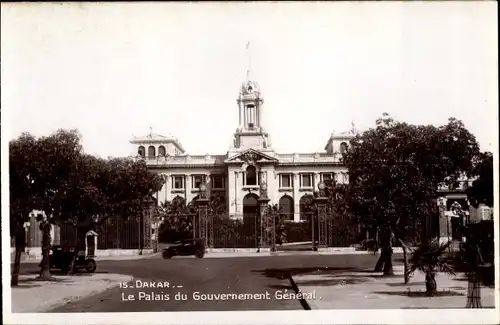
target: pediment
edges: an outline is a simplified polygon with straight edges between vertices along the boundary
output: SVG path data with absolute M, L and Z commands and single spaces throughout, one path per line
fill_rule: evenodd
M 275 158 L 263 153 L 253 149 L 249 149 L 242 152 L 232 156 L 225 160 L 225 163 L 246 163 L 251 164 L 259 162 L 277 162 L 279 161 Z

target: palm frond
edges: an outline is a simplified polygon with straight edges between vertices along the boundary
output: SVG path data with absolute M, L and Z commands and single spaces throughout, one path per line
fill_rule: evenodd
M 409 268 L 409 273 L 411 274 L 418 270 L 426 274 L 430 273 L 443 272 L 450 274 L 455 274 L 452 265 L 447 258 L 447 250 L 451 243 L 452 242 L 441 243 L 436 239 L 429 242 L 422 243 L 413 250 L 411 258 L 409 260 L 410 267 Z

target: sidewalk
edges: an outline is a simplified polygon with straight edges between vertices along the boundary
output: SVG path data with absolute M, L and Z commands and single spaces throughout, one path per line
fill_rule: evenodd
M 19 278 L 19 287 L 11 288 L 12 300 L 12 313 L 35 312 L 42 312 L 49 311 L 58 306 L 93 295 L 97 294 L 113 287 L 118 286 L 120 282 L 126 282 L 132 280 L 132 277 L 127 275 L 101 273 L 95 273 L 76 276 L 56 276 L 57 281 L 54 282 L 34 281 L 35 276 L 29 276 L 21 275 Z
M 102 261 L 124 260 L 130 260 L 145 259 L 157 256 L 158 256 L 162 253 L 158 253 L 139 255 L 127 255 L 105 256 L 100 256 L 94 258 L 97 262 Z M 40 263 L 41 259 L 42 258 L 32 258 L 28 259 L 23 259 L 21 260 L 21 264 L 33 263 Z M 14 259 L 11 255 L 11 264 L 15 263 L 14 262 Z
M 403 266 L 394 266 L 395 277 L 382 277 L 380 273 L 373 273 L 368 270 L 361 272 L 331 272 L 319 271 L 312 273 L 293 276 L 293 279 L 297 285 L 299 290 L 305 293 L 315 294 L 312 299 L 307 299 L 308 305 L 313 309 L 370 309 L 455 308 L 465 308 L 467 299 L 467 289 L 468 283 L 463 274 L 452 276 L 444 274 L 438 274 L 436 278 L 438 294 L 433 297 L 425 297 L 425 276 L 417 271 L 405 286 L 403 276 Z M 494 308 L 495 301 L 494 288 L 481 287 L 482 307 Z

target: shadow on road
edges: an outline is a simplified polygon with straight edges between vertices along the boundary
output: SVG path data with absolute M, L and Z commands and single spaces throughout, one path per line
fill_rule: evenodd
M 425 286 L 425 282 L 421 281 L 413 282 L 410 280 L 410 282 L 406 284 L 404 282 L 392 283 L 386 283 L 387 286 L 394 287 L 399 287 L 420 286 Z
M 343 278 L 339 279 L 331 279 L 309 280 L 300 280 L 300 282 L 296 282 L 301 286 L 332 286 L 339 285 L 354 284 L 358 284 L 368 282 L 368 280 L 361 278 Z
M 348 267 L 300 267 L 296 268 L 287 268 L 277 269 L 277 268 L 258 270 L 252 270 L 252 272 L 260 273 L 267 277 L 279 279 L 285 279 L 291 276 L 294 276 L 302 274 L 312 274 L 310 273 L 319 274 L 337 274 L 343 271 L 354 271 L 356 268 Z
M 82 272 L 78 272 L 74 274 L 68 273 L 69 274 L 65 274 L 61 271 L 57 270 L 52 270 L 50 271 L 51 275 L 62 276 L 90 276 L 93 274 L 107 274 L 110 272 L 106 271 L 96 271 L 92 273 Z M 24 273 L 27 274 L 37 275 L 41 272 L 38 270 L 30 270 Z
M 416 298 L 429 297 L 426 293 L 425 291 L 375 291 L 374 294 L 381 294 L 390 295 L 395 296 L 393 295 L 402 296 Z M 460 296 L 464 296 L 464 294 L 457 292 L 449 290 L 444 290 L 446 291 L 439 291 L 435 293 L 432 297 L 439 297 Z

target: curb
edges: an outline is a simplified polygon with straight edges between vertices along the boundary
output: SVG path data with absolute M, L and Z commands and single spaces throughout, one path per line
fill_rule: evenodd
M 157 253 L 141 255 L 130 255 L 112 256 L 108 256 L 94 257 L 95 262 L 106 261 L 115 261 L 136 260 L 145 259 L 157 256 L 161 254 L 162 253 L 158 252 Z M 24 264 L 29 264 L 38 263 L 41 261 L 41 257 L 36 257 L 38 258 L 31 258 L 25 259 L 20 261 L 21 265 Z M 14 263 L 13 259 L 9 262 L 14 265 Z
M 290 274 L 287 275 L 291 285 L 296 294 L 299 294 L 300 292 L 300 291 L 297 285 Z M 299 299 L 299 300 L 304 310 L 312 310 L 309 304 L 306 299 L 302 298 Z

